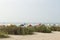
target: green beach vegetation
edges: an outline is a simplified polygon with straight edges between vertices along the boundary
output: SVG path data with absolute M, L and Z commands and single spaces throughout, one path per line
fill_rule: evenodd
M 33 32 L 37 32 L 46 33 L 51 33 L 53 31 L 60 31 L 60 27 L 58 26 L 54 26 L 54 25 L 50 27 L 47 26 L 43 24 L 43 25 L 34 26 L 30 25 L 29 25 L 26 27 L 23 25 L 16 26 L 16 25 L 2 26 L 0 26 L 0 38 L 5 38 L 9 37 L 8 34 L 13 35 L 31 35 L 35 33 Z
M 35 27 L 35 31 L 38 32 L 47 33 L 51 33 L 52 31 L 50 28 L 44 25 L 40 25 L 39 27 Z
M 0 38 L 8 38 L 9 37 L 7 33 L 0 31 Z

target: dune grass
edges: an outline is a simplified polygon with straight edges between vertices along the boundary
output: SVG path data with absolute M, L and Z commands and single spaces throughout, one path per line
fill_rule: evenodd
M 0 31 L 0 38 L 9 38 L 8 34 L 4 32 Z
M 3 34 L 3 33 L 1 34 L 2 37 L 4 35 L 5 36 L 5 34 L 9 33 L 8 34 L 12 34 L 12 35 L 31 35 L 31 34 L 34 34 L 34 32 L 51 33 L 52 31 L 60 31 L 60 27 L 51 26 L 51 27 L 45 26 L 46 25 L 32 26 L 32 25 L 30 25 L 26 27 L 22 27 L 21 25 L 20 26 L 16 26 L 16 25 L 4 26 L 3 28 L 0 28 L 0 30 L 5 32 L 5 34 Z M 3 35 L 2 34 L 3 34 Z
M 44 25 L 42 25 L 38 27 L 35 27 L 36 32 L 48 33 L 51 33 L 52 30 L 48 27 Z

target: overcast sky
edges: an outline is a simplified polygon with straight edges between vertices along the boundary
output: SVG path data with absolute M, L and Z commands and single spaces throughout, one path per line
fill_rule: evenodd
M 60 23 L 60 0 L 0 0 L 0 22 L 37 22 L 50 23 Z

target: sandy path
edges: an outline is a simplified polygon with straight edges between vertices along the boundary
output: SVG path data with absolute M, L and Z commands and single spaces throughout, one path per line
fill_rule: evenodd
M 52 33 L 36 33 L 33 35 L 24 35 L 26 36 L 18 35 L 8 35 L 12 37 L 9 38 L 5 38 L 1 39 L 0 40 L 60 40 L 60 32 L 54 32 Z

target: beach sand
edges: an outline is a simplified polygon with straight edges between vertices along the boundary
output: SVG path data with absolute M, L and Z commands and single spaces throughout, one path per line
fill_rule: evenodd
M 37 32 L 33 35 L 10 35 L 9 34 L 10 38 L 2 38 L 4 39 L 0 38 L 0 40 L 60 40 L 60 32 L 47 33 L 37 33 Z

